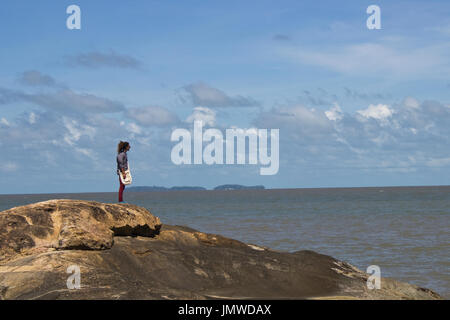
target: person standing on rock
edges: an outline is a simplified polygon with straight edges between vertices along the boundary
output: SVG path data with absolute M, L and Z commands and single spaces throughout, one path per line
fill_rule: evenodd
M 125 171 L 128 170 L 128 166 L 127 151 L 131 150 L 130 149 L 130 145 L 129 142 L 120 141 L 118 145 L 117 152 L 118 154 L 116 159 L 117 161 L 117 173 L 119 176 L 119 183 L 120 183 L 118 199 L 119 203 L 123 203 L 123 192 L 125 188 L 125 184 L 123 184 L 120 178 L 121 173 L 124 179 L 127 177 Z

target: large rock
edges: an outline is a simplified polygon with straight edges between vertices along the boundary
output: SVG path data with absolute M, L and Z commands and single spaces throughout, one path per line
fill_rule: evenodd
M 161 226 L 160 220 L 145 209 L 134 205 L 108 204 L 90 201 L 68 200 L 51 200 L 14 208 L 0 213 L 0 259 L 19 253 L 26 254 L 51 248 L 62 250 L 74 249 L 91 250 L 99 250 L 112 248 L 115 236 L 138 236 L 153 236 L 157 234 Z
M 280 252 L 212 234 L 207 234 L 185 227 L 164 225 L 144 208 L 128 204 L 115 205 L 84 201 L 54 200 L 11 209 L 0 213 L 0 254 L 0 298 L 7 299 L 248 299 L 256 298 L 317 299 L 439 299 L 439 295 L 427 289 L 385 278 L 381 279 L 381 290 L 367 290 L 367 274 L 344 262 L 310 251 L 300 251 L 292 253 Z M 67 289 L 67 267 L 77 265 L 81 272 L 81 289 Z

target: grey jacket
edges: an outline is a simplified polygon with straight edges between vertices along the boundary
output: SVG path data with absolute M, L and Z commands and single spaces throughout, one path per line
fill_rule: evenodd
M 117 174 L 119 174 L 119 173 L 122 169 L 127 170 L 128 170 L 128 161 L 126 152 L 122 152 L 118 154 L 116 159 L 117 161 Z

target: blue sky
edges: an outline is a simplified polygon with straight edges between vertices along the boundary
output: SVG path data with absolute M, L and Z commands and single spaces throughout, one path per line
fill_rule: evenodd
M 96 1 L 17 1 L 3 2 L 0 9 L 0 145 L 2 149 L 0 193 L 92 192 L 116 190 L 115 149 L 119 140 L 128 140 L 132 146 L 129 156 L 136 185 L 199 185 L 210 188 L 224 183 L 262 184 L 270 188 L 372 186 L 403 185 L 447 185 L 450 171 L 449 133 L 450 129 L 450 3 L 446 1 L 254 1 L 161 1 L 134 0 L 128 2 Z M 208 126 L 224 130 L 231 127 L 280 129 L 280 170 L 275 176 L 259 176 L 259 165 L 208 165 L 176 166 L 170 160 L 171 148 L 170 133 L 177 128 L 191 128 L 194 119 L 206 119 Z M 72 3 L 81 7 L 82 30 L 66 29 L 66 8 Z M 381 30 L 368 30 L 366 9 L 371 3 L 381 7 Z

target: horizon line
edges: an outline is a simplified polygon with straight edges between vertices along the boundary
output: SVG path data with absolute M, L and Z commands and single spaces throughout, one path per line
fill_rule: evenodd
M 446 187 L 450 187 L 450 185 L 404 185 L 382 186 L 361 186 L 339 187 L 296 187 L 274 188 L 268 188 L 263 185 L 251 185 L 254 186 L 264 186 L 264 189 L 258 189 L 224 190 L 219 190 L 209 189 L 205 187 L 197 186 L 174 186 L 170 187 L 158 186 L 134 186 L 137 187 L 161 187 L 169 189 L 161 191 L 146 191 L 149 192 L 172 192 L 177 191 L 181 192 L 186 191 L 196 192 L 215 191 L 234 191 L 257 190 L 261 191 L 270 190 L 284 190 L 307 189 L 362 189 L 385 188 L 417 188 Z M 107 193 L 117 193 L 117 191 L 95 191 L 91 192 L 58 192 L 36 193 L 14 193 L 6 194 L 0 193 L 0 196 L 19 195 L 41 195 L 64 194 L 84 194 Z M 174 187 L 198 187 L 205 188 L 205 190 L 170 190 L 170 189 Z M 147 192 L 145 191 L 134 191 L 137 192 Z

